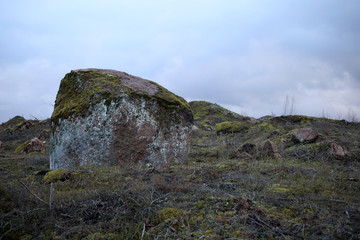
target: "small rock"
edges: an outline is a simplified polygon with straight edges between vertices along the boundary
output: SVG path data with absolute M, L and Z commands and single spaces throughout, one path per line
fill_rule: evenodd
M 347 151 L 340 145 L 335 143 L 331 143 L 329 152 L 331 157 L 335 158 L 336 159 L 347 159 L 345 158 L 350 157 L 351 154 Z
M 269 156 L 277 159 L 282 157 L 278 150 L 277 146 L 276 145 L 273 141 L 267 140 L 269 141 L 266 141 L 263 147 L 263 155 L 265 156 Z
M 45 149 L 45 146 L 42 141 L 35 137 L 36 138 L 31 139 L 27 145 L 26 146 L 24 150 L 25 153 L 27 154 L 33 152 L 40 152 Z
M 257 145 L 253 143 L 247 143 L 243 144 L 241 148 L 242 152 L 244 152 L 251 155 L 256 155 L 257 153 Z
M 193 133 L 194 132 L 199 130 L 199 128 L 197 126 L 193 125 L 192 128 Z
M 311 128 L 303 128 L 299 129 L 295 132 L 292 135 L 292 141 L 295 143 L 312 143 L 316 141 L 318 137 L 318 133 L 316 132 Z

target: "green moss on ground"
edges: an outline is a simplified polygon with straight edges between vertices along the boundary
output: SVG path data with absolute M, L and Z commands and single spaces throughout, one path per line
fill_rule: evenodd
M 245 122 L 232 122 L 226 121 L 228 122 L 222 122 L 215 125 L 216 132 L 217 134 L 224 133 L 236 133 L 245 131 L 249 129 L 249 123 Z
M 26 147 L 30 141 L 26 141 L 20 145 L 15 149 L 14 153 L 16 154 L 20 154 L 24 152 Z
M 201 128 L 207 130 L 215 130 L 215 125 L 218 123 L 228 121 L 242 121 L 250 119 L 250 118 L 242 116 L 238 114 L 224 108 L 216 104 L 204 101 L 193 101 L 189 103 L 194 115 L 194 120 L 196 125 Z
M 169 164 L 159 168 L 140 166 L 117 167 L 95 166 L 88 166 L 75 169 L 65 181 L 57 180 L 53 181 L 53 197 L 52 208 L 37 199 L 34 194 L 48 203 L 50 199 L 50 185 L 43 181 L 44 171 L 49 169 L 48 161 L 37 162 L 42 154 L 31 156 L 11 153 L 11 158 L 0 158 L 0 218 L 18 229 L 12 229 L 5 226 L 0 229 L 0 234 L 5 239 L 28 239 L 36 237 L 47 239 L 81 239 L 85 238 L 114 239 L 360 239 L 360 211 L 359 204 L 360 173 L 359 148 L 360 124 L 299 116 L 261 118 L 257 123 L 248 125 L 249 130 L 231 134 L 217 135 L 215 130 L 202 130 L 194 131 L 190 156 L 187 163 Z M 280 159 L 259 156 L 251 158 L 239 157 L 230 160 L 230 152 L 242 147 L 244 143 L 254 143 L 260 146 L 267 140 L 274 141 L 285 156 Z M 300 127 L 310 127 L 319 133 L 319 141 L 309 144 L 291 144 L 291 133 Z M 355 156 L 345 161 L 331 159 L 327 153 L 329 145 L 334 142 L 342 145 Z M 212 125 L 213 120 L 204 116 L 202 120 Z M 49 175 L 58 175 L 50 172 Z

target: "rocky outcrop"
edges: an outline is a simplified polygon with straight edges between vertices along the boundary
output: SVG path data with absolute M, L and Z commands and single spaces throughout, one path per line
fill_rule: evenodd
M 39 139 L 35 137 L 36 138 L 31 139 L 26 146 L 25 145 L 24 152 L 27 154 L 33 152 L 40 152 L 45 149 L 45 146 L 43 142 Z
M 301 128 L 297 130 L 292 134 L 292 141 L 295 143 L 311 143 L 315 142 L 318 137 L 318 133 L 311 128 Z
M 50 137 L 50 169 L 70 168 L 87 164 L 108 165 L 118 165 L 130 163 L 149 163 L 155 165 L 170 162 L 181 162 L 186 160 L 189 150 L 193 117 L 190 107 L 186 101 L 153 82 L 118 71 L 98 69 L 84 69 L 72 71 L 66 75 L 62 81 L 56 99 L 54 111 L 51 120 L 52 127 Z

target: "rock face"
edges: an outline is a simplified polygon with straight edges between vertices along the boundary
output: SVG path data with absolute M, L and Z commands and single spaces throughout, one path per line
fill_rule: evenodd
M 168 162 L 181 162 L 186 160 L 189 151 L 193 118 L 192 112 L 187 102 L 159 85 L 153 82 L 118 71 L 99 69 L 83 69 L 70 72 L 62 79 L 56 100 L 51 122 L 50 147 L 50 169 L 69 168 L 89 164 L 104 165 L 120 165 L 130 163 L 148 163 L 156 165 Z

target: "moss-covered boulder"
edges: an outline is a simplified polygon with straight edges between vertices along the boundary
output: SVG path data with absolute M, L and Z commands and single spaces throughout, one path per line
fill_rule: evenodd
M 153 82 L 118 71 L 99 69 L 83 69 L 71 71 L 62 79 L 55 103 L 54 111 L 51 118 L 50 151 L 50 169 L 69 168 L 89 164 L 104 165 L 118 165 L 130 163 L 150 163 L 154 165 L 170 162 L 180 162 L 186 159 L 189 151 L 193 116 L 189 105 L 184 99 Z
M 59 181 L 64 181 L 70 177 L 71 173 L 71 171 L 66 169 L 58 169 L 56 170 L 52 170 L 54 171 L 47 172 L 43 179 L 43 182 L 49 183 Z

